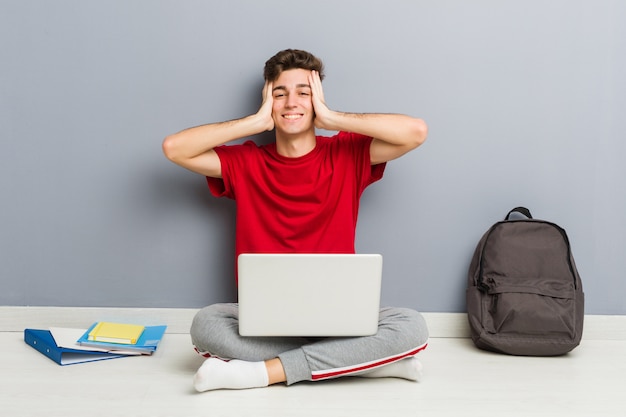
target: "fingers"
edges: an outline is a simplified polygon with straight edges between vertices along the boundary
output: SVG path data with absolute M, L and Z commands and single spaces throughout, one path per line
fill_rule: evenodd
M 273 83 L 270 81 L 266 81 L 263 89 L 262 94 L 263 101 L 261 107 L 264 108 L 270 109 L 270 112 L 273 105 Z
M 312 95 L 312 100 L 314 108 L 316 113 L 323 112 L 326 106 L 324 96 L 321 80 L 318 72 L 313 70 L 309 76 L 309 83 L 311 87 Z
M 314 99 L 317 99 L 323 103 L 324 99 L 322 85 L 320 76 L 318 71 L 312 70 L 309 79 L 309 83 L 310 83 Z
M 316 128 L 325 129 L 330 115 L 332 112 L 327 106 L 325 102 L 321 79 L 318 71 L 311 71 L 309 78 L 309 82 L 311 87 L 312 97 L 312 102 L 315 114 L 315 121 L 314 121 Z
M 267 99 L 272 97 L 272 93 L 273 83 L 274 82 L 266 80 L 265 83 L 262 93 L 263 102 L 264 101 L 268 100 Z
M 273 99 L 273 83 L 270 81 L 266 81 L 262 91 L 262 98 L 263 100 L 260 108 L 257 114 L 262 117 L 265 122 L 268 131 L 274 129 L 274 122 L 272 117 Z

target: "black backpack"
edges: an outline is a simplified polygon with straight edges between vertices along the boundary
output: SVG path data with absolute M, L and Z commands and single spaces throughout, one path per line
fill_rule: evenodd
M 483 235 L 476 248 L 469 269 L 466 297 L 468 314 L 472 340 L 477 347 L 486 350 L 515 355 L 548 356 L 565 354 L 579 345 L 582 336 L 584 315 L 584 296 L 581 280 L 575 265 L 566 231 L 552 222 L 534 219 L 527 208 L 517 207 L 510 211 L 503 221 L 496 223 Z M 513 213 L 522 213 L 527 218 L 511 219 Z

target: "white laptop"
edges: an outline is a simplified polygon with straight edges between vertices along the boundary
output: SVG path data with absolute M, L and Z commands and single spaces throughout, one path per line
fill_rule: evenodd
M 382 272 L 382 256 L 378 254 L 241 254 L 238 259 L 239 334 L 244 336 L 363 336 L 376 334 L 378 327 Z

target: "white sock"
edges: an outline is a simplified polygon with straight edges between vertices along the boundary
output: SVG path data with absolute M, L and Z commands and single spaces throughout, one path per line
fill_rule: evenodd
M 411 357 L 377 368 L 371 371 L 356 375 L 360 377 L 377 378 L 392 377 L 401 378 L 414 381 L 419 381 L 422 376 L 422 365 L 416 357 Z
M 266 367 L 264 362 L 249 362 L 238 360 L 232 360 L 228 362 L 215 358 L 208 358 L 198 370 L 194 377 L 194 386 L 197 391 L 202 392 L 217 389 L 243 389 L 261 387 L 267 387 L 269 382 Z

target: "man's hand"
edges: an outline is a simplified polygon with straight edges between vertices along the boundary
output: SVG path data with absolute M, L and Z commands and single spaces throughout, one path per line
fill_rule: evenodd
M 321 80 L 318 72 L 313 70 L 309 76 L 309 83 L 311 87 L 312 95 L 312 103 L 314 108 L 315 114 L 314 124 L 316 128 L 328 130 L 334 130 L 331 124 L 331 117 L 334 112 L 329 109 L 325 103 Z
M 273 112 L 273 83 L 270 81 L 266 81 L 262 93 L 262 104 L 258 112 L 257 111 L 257 116 L 261 118 L 266 127 L 265 130 L 270 132 L 274 127 L 274 122 L 272 114 Z

